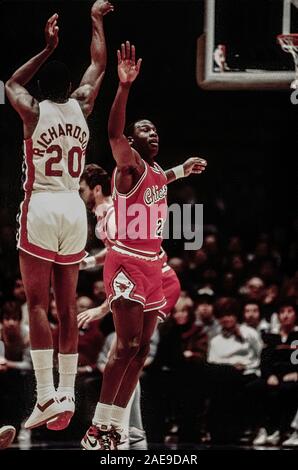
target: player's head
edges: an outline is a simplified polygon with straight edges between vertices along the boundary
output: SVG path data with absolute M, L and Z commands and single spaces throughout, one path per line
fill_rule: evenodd
M 111 179 L 107 172 L 102 168 L 96 164 L 87 164 L 85 168 L 80 180 L 80 194 L 87 207 L 91 211 L 95 211 L 97 205 L 103 202 L 104 198 L 111 195 Z
M 71 89 L 71 83 L 70 72 L 68 68 L 64 63 L 57 61 L 52 61 L 45 64 L 41 70 L 39 76 L 38 85 L 43 99 L 48 99 L 55 102 L 59 102 L 67 100 L 69 97 Z
M 135 121 L 126 128 L 125 134 L 131 146 L 140 153 L 141 157 L 145 160 L 149 159 L 153 159 L 157 156 L 159 149 L 159 137 L 155 126 L 150 120 L 144 119 Z

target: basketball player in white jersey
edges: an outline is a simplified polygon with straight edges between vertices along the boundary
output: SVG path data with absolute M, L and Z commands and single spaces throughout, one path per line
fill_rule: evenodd
M 26 175 L 24 186 L 25 198 L 21 205 L 19 222 L 18 243 L 20 266 L 28 303 L 29 313 L 31 351 L 37 386 L 37 402 L 31 415 L 24 426 L 29 429 L 45 424 L 49 429 L 58 430 L 67 427 L 74 412 L 74 386 L 78 358 L 77 351 L 78 333 L 76 313 L 76 288 L 80 261 L 85 257 L 84 249 L 87 237 L 87 223 L 85 206 L 78 193 L 80 176 L 84 168 L 85 154 L 89 138 L 89 132 L 86 119 L 91 113 L 104 76 L 106 64 L 106 49 L 103 26 L 103 16 L 114 9 L 108 1 L 96 0 L 91 11 L 92 27 L 91 64 L 85 73 L 78 89 L 70 95 L 71 83 L 67 66 L 58 62 L 52 62 L 45 65 L 40 77 L 39 86 L 44 99 L 40 103 L 24 88 L 58 46 L 58 14 L 53 15 L 48 21 L 45 30 L 46 45 L 43 50 L 15 72 L 6 84 L 7 95 L 12 105 L 23 120 Z M 53 380 L 53 348 L 51 331 L 47 318 L 51 283 L 54 288 L 58 311 L 60 328 L 59 347 L 59 388 L 55 390 Z

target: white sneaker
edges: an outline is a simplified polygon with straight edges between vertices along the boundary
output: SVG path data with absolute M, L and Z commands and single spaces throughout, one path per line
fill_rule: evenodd
M 129 449 L 132 450 L 146 450 L 148 449 L 148 445 L 145 430 L 134 427 L 130 427 L 129 430 Z
M 9 425 L 10 426 L 4 426 L 0 428 L 0 448 L 1 450 L 5 449 L 10 446 L 14 439 L 15 438 L 16 430 L 14 427 Z
M 111 438 L 110 431 L 107 426 L 103 430 L 104 426 L 100 427 L 95 425 L 90 426 L 85 435 L 81 441 L 81 444 L 84 450 L 102 450 L 111 451 Z
M 253 441 L 253 445 L 258 446 L 262 446 L 266 444 L 267 443 L 267 439 L 268 435 L 266 429 L 264 428 L 260 428 L 257 435 Z
M 110 433 L 111 443 L 111 449 L 114 450 L 129 450 L 129 439 L 128 432 L 124 430 L 121 431 L 121 433 L 113 426 L 112 425 Z
M 282 443 L 282 446 L 287 447 L 298 447 L 298 432 L 297 430 L 293 432 L 289 438 Z
M 266 440 L 267 445 L 270 445 L 275 446 L 279 444 L 280 440 L 280 431 L 278 430 L 276 431 L 267 437 L 267 442 Z
M 47 427 L 48 429 L 56 431 L 65 429 L 69 424 L 71 419 L 74 414 L 75 410 L 75 400 L 73 395 L 69 394 L 61 394 L 63 395 L 58 395 L 61 408 L 64 411 L 57 416 L 47 421 Z
M 22 450 L 30 450 L 31 446 L 31 433 L 32 433 L 30 429 L 25 429 L 23 423 L 22 426 L 20 430 L 17 438 L 19 443 L 19 449 Z
M 30 416 L 25 423 L 24 426 L 25 429 L 32 429 L 41 426 L 45 424 L 50 420 L 59 416 L 64 413 L 64 408 L 63 410 L 62 405 L 59 401 L 57 397 L 54 397 L 47 401 L 44 405 L 36 404 Z

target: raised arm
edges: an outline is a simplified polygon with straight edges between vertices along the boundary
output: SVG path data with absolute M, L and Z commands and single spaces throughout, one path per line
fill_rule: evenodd
M 94 4 L 91 10 L 92 28 L 91 55 L 91 63 L 82 78 L 79 88 L 72 93 L 72 98 L 77 99 L 85 116 L 88 117 L 92 111 L 104 77 L 107 59 L 106 46 L 103 23 L 103 17 L 110 12 L 114 10 L 113 6 L 109 1 L 97 0 Z
M 58 35 L 59 29 L 57 25 L 58 18 L 58 14 L 54 14 L 47 22 L 45 29 L 46 46 L 43 50 L 18 69 L 6 83 L 6 91 L 8 98 L 14 109 L 18 112 L 24 123 L 25 127 L 31 124 L 38 117 L 39 111 L 38 101 L 30 95 L 25 86 L 33 77 L 48 58 L 51 55 L 58 45 L 59 41 Z
M 168 184 L 178 179 L 190 176 L 192 174 L 201 174 L 205 170 L 207 165 L 207 161 L 203 159 L 196 157 L 191 157 L 182 164 L 176 167 L 170 169 L 165 172 L 167 177 L 167 182 Z
M 130 89 L 132 84 L 139 75 L 142 59 L 139 59 L 136 64 L 135 55 L 135 47 L 127 41 L 126 44 L 121 44 L 121 51 L 117 50 L 119 84 L 116 96 L 111 109 L 109 117 L 108 128 L 109 139 L 113 154 L 113 156 L 117 164 L 117 168 L 121 170 L 121 168 L 142 166 L 142 161 L 138 153 L 130 145 L 124 133 L 126 118 L 126 108 Z

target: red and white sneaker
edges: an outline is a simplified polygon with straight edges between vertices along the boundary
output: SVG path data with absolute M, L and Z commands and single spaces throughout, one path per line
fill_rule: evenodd
M 112 446 L 111 445 L 111 450 L 129 450 L 129 438 L 128 433 L 123 430 L 122 429 L 120 433 L 113 425 L 111 428 L 110 435 Z
M 0 448 L 1 450 L 5 449 L 10 446 L 14 439 L 15 438 L 16 430 L 13 426 L 7 425 L 9 426 L 4 426 L 0 428 Z
M 65 394 L 63 395 L 59 395 L 59 401 L 62 408 L 63 412 L 57 416 L 47 421 L 47 427 L 48 429 L 56 431 L 65 429 L 69 424 L 71 419 L 74 414 L 75 410 L 75 400 L 73 395 L 69 394 Z
M 81 442 L 82 447 L 86 450 L 104 450 L 108 451 L 111 450 L 111 440 L 110 431 L 107 427 L 91 425 L 83 438 Z
M 30 416 L 27 420 L 24 425 L 25 429 L 32 429 L 41 426 L 45 424 L 50 420 L 55 418 L 65 413 L 65 411 L 57 397 L 53 397 L 45 403 L 46 404 L 41 405 L 37 402 Z

